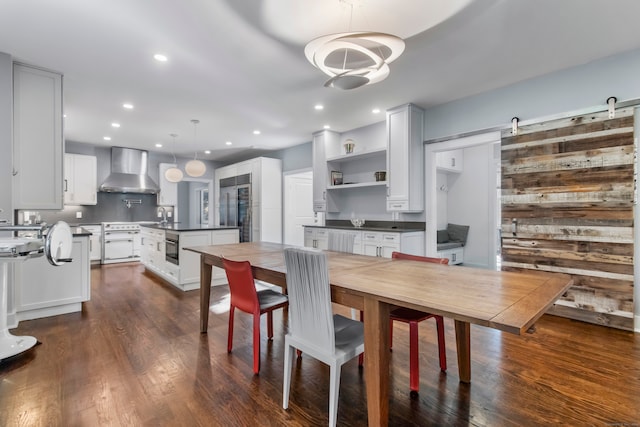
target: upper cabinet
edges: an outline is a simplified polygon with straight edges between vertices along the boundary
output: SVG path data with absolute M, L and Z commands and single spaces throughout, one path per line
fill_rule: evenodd
M 424 150 L 423 133 L 424 111 L 413 104 L 408 104 L 387 111 L 387 206 L 387 211 L 412 212 L 420 212 L 424 210 Z
M 445 172 L 457 173 L 461 173 L 463 170 L 463 149 L 456 149 L 458 150 L 453 150 L 441 152 L 436 152 L 436 166 L 437 170 Z
M 330 130 L 324 130 L 313 134 L 313 208 L 314 212 L 334 212 L 338 211 L 336 204 L 331 194 L 327 194 L 327 187 L 329 184 L 329 175 L 327 165 L 327 152 L 331 152 L 333 147 L 338 147 L 340 143 L 340 137 L 338 133 Z
M 97 205 L 97 161 L 95 156 L 91 156 L 75 154 L 64 154 L 64 205 Z
M 160 206 L 176 206 L 178 197 L 178 183 L 168 181 L 165 176 L 165 172 L 169 169 L 176 166 L 176 164 L 160 163 L 159 166 L 159 182 L 158 182 L 160 190 L 157 196 L 157 204 Z
M 21 64 L 14 64 L 13 71 L 13 112 L 13 209 L 55 209 L 59 210 L 63 208 L 63 155 L 64 151 L 62 117 L 62 75 Z

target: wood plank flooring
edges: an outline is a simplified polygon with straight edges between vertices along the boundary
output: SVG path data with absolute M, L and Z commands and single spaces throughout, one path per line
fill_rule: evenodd
M 294 364 L 290 409 L 282 410 L 283 335 L 286 330 L 286 312 L 274 315 L 274 340 L 268 343 L 263 332 L 261 375 L 252 375 L 250 315 L 236 314 L 236 330 L 233 353 L 226 354 L 227 312 L 227 287 L 214 287 L 208 334 L 199 334 L 199 296 L 197 291 L 184 293 L 146 273 L 140 264 L 118 264 L 92 269 L 92 293 L 82 312 L 23 322 L 11 333 L 33 335 L 43 342 L 28 353 L 0 362 L 0 426 L 321 426 L 327 424 L 329 373 L 327 367 L 307 356 Z M 466 386 L 458 381 L 453 322 L 446 318 L 448 373 L 439 373 L 434 321 L 420 324 L 421 380 L 419 397 L 410 398 L 408 371 L 408 328 L 396 324 L 390 374 L 390 426 L 532 426 L 542 425 L 593 426 L 640 426 L 640 339 L 637 334 L 546 315 L 538 322 L 536 333 L 517 336 L 481 327 L 471 327 L 472 383 Z M 364 377 L 355 360 L 343 366 L 338 419 L 340 426 L 366 426 L 367 419 Z

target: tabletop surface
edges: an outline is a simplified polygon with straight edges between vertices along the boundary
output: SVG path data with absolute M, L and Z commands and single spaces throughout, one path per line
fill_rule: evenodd
M 390 304 L 418 309 L 458 320 L 518 334 L 525 332 L 572 283 L 571 277 L 565 274 L 536 272 L 506 272 L 459 266 L 452 266 L 405 260 L 395 260 L 384 258 L 325 251 L 328 255 L 329 271 L 331 285 L 355 294 L 373 296 Z M 266 270 L 280 274 L 283 279 L 286 272 L 282 250 L 288 245 L 260 242 L 196 247 L 187 249 L 218 259 L 224 257 L 234 260 L 248 260 L 254 268 Z

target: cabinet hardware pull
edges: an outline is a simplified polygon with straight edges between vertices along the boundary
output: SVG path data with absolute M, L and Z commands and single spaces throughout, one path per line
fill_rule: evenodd
M 67 192 L 68 190 L 68 180 L 66 179 L 64 179 L 65 186 L 64 191 Z

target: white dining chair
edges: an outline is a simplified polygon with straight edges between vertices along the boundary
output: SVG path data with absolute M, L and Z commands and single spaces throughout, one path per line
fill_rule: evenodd
M 333 232 L 330 231 L 328 237 L 328 250 L 333 251 L 348 253 L 353 253 L 355 239 L 355 235 L 351 233 L 347 233 Z
M 283 391 L 283 408 L 288 409 L 293 357 L 296 349 L 330 366 L 329 426 L 336 426 L 337 414 L 341 366 L 364 351 L 364 332 L 363 323 L 349 319 L 340 315 L 334 315 L 332 310 L 329 277 L 326 254 L 318 250 L 298 248 L 285 248 L 284 253 L 287 274 L 286 279 L 289 298 L 289 332 L 285 337 L 285 353 Z

